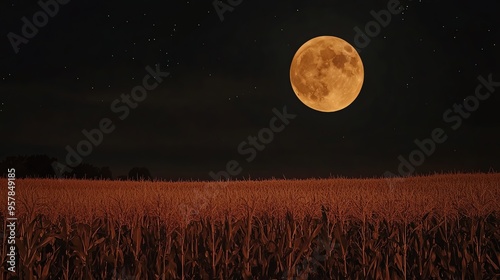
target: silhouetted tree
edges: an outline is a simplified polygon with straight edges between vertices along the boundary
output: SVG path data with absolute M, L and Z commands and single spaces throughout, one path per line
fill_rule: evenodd
M 111 171 L 109 167 L 104 167 L 100 168 L 87 163 L 83 163 L 73 168 L 72 172 L 66 173 L 65 172 L 65 177 L 75 178 L 80 179 L 112 179 L 112 175 Z
M 128 180 L 128 176 L 124 175 L 121 175 L 116 178 L 116 179 L 124 181 Z
M 107 166 L 100 168 L 100 178 L 103 179 L 113 179 L 111 170 L 109 170 L 111 169 Z
M 16 172 L 16 177 L 21 178 L 31 177 L 34 178 L 46 178 L 55 176 L 55 173 L 52 167 L 52 162 L 57 161 L 57 158 L 52 158 L 46 155 L 32 155 L 28 156 L 24 155 L 18 156 L 11 156 L 7 157 L 2 161 L 0 163 L 0 175 L 5 176 L 8 168 L 15 168 Z
M 143 167 L 135 167 L 131 169 L 128 174 L 128 179 L 131 180 L 152 180 L 152 178 L 150 172 L 147 168 Z
M 52 163 L 57 161 L 57 158 L 52 158 L 46 155 L 29 155 L 31 156 L 22 155 L 18 156 L 10 156 L 1 161 L 0 162 L 0 176 L 6 177 L 7 173 L 7 169 L 15 168 L 16 178 L 24 178 L 28 177 L 33 178 L 47 178 L 56 176 Z M 90 164 L 83 163 L 74 168 L 73 167 L 71 172 L 65 172 L 63 177 L 84 179 L 82 178 L 93 179 L 112 179 L 112 173 L 109 167 L 96 167 Z
M 81 164 L 73 168 L 74 169 L 70 172 L 65 174 L 66 176 L 67 177 L 79 179 L 97 179 L 98 177 L 99 172 L 99 168 L 87 163 L 81 163 Z

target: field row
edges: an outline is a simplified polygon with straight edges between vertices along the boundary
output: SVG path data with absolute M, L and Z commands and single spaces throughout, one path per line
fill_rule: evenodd
M 429 213 L 438 217 L 480 216 L 500 210 L 500 174 L 449 174 L 424 177 L 412 177 L 401 179 L 347 179 L 291 180 L 201 182 L 150 182 L 28 179 L 17 181 L 16 197 L 18 209 L 17 215 L 26 215 L 30 221 L 37 214 L 43 214 L 53 219 L 62 216 L 84 222 L 89 222 L 106 214 L 112 215 L 123 224 L 136 215 L 154 216 L 167 223 L 172 223 L 176 226 L 186 225 L 189 221 L 205 218 L 220 220 L 227 216 L 241 219 L 246 213 L 246 208 L 251 207 L 256 215 L 267 214 L 277 218 L 283 218 L 288 211 L 298 218 L 310 217 L 321 217 L 321 204 L 330 209 L 329 218 L 341 220 L 356 219 L 379 219 L 408 221 L 417 220 Z M 0 188 L 0 203 L 7 206 L 7 197 L 6 188 Z
M 189 223 L 186 227 L 173 229 L 159 223 L 155 217 L 144 217 L 133 221 L 130 226 L 123 225 L 113 218 L 96 219 L 90 224 L 69 221 L 65 219 L 52 222 L 42 216 L 37 216 L 35 220 L 21 224 L 20 239 L 17 244 L 20 255 L 18 272 L 21 279 L 403 279 L 405 274 L 408 279 L 497 279 L 500 275 L 500 226 L 498 216 L 452 219 L 438 219 L 428 215 L 420 221 L 407 224 L 384 220 L 378 222 L 348 221 L 342 223 L 330 221 L 325 209 L 321 219 L 307 218 L 300 220 L 289 214 L 282 220 L 267 216 L 250 216 L 237 220 L 228 219 L 218 222 L 207 219 Z M 0 251 L 4 252 L 6 244 L 2 243 Z M 2 272 L 5 280 L 5 265 Z

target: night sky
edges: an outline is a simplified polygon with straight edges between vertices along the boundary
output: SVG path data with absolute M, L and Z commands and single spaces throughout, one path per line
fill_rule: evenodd
M 41 8 L 35 1 L 6 1 L 0 3 L 0 125 L 1 140 L 0 160 L 11 155 L 48 154 L 66 165 L 67 147 L 75 149 L 78 143 L 86 138 L 82 131 L 97 129 L 102 118 L 108 118 L 115 130 L 103 134 L 102 143 L 93 147 L 89 155 L 82 157 L 83 162 L 99 166 L 110 166 L 114 176 L 126 174 L 132 167 L 144 166 L 150 169 L 152 175 L 170 179 L 210 179 L 209 173 L 226 169 L 226 162 L 234 160 L 241 169 L 233 178 L 309 177 L 347 176 L 351 177 L 382 176 L 386 170 L 397 174 L 401 156 L 408 159 L 410 153 L 418 148 L 413 141 L 431 137 L 433 129 L 441 128 L 448 138 L 415 168 L 414 173 L 457 171 L 487 171 L 500 169 L 500 85 L 489 97 L 479 101 L 477 109 L 462 114 L 454 111 L 454 103 L 463 107 L 464 99 L 475 94 L 479 76 L 500 82 L 500 30 L 497 1 L 402 1 L 403 12 L 392 16 L 390 21 L 360 52 L 365 72 L 363 88 L 354 103 L 339 112 L 325 113 L 315 111 L 302 104 L 291 88 L 289 78 L 290 63 L 297 49 L 310 38 L 323 35 L 340 37 L 356 47 L 354 27 L 364 28 L 374 18 L 369 12 L 387 9 L 388 1 L 223 1 L 224 5 L 235 4 L 220 17 L 212 1 L 66 1 L 36 34 L 18 45 L 18 54 L 11 43 L 12 33 L 22 37 L 23 17 L 30 21 Z M 286 105 L 286 113 L 296 115 L 254 158 L 238 151 L 238 145 L 268 126 L 277 109 L 281 113 Z M 127 113 L 115 109 L 125 104 L 121 98 L 143 83 L 148 67 L 170 73 L 156 76 L 161 82 Z M 485 85 L 481 94 L 489 93 Z

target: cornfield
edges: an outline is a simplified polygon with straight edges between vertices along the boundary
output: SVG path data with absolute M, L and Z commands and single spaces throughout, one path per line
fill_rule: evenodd
M 42 179 L 18 179 L 16 193 L 18 224 L 16 229 L 17 269 L 14 274 L 5 269 L 7 244 L 4 239 L 0 246 L 2 264 L 0 274 L 2 279 L 500 279 L 500 174 L 445 174 L 409 177 L 399 180 L 334 178 L 330 179 L 201 182 L 101 181 Z M 0 213 L 5 238 L 7 191 L 2 187 L 0 197 L 3 206 Z

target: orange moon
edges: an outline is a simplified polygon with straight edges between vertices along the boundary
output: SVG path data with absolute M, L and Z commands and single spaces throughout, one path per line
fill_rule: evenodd
M 364 78 L 364 68 L 360 57 L 357 51 L 347 42 L 340 38 L 332 36 L 319 36 L 308 41 L 299 48 L 293 58 L 290 69 L 290 81 L 294 92 L 301 102 L 313 109 L 322 112 L 333 112 L 341 110 L 350 105 L 358 96 L 363 84 Z

